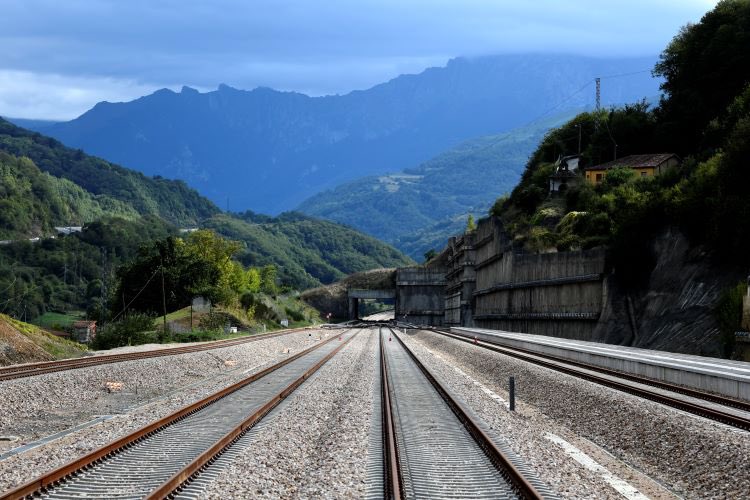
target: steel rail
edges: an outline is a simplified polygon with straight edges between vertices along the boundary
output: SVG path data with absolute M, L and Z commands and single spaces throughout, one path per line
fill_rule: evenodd
M 238 425 L 227 433 L 213 445 L 147 496 L 146 499 L 151 500 L 166 498 L 195 478 L 257 423 L 283 400 L 293 392 L 306 380 L 341 350 L 356 336 L 358 331 L 324 357 L 271 399 L 261 408 L 249 416 Z M 335 336 L 325 342 L 333 340 Z
M 195 345 L 163 348 L 147 351 L 105 355 L 19 365 L 14 365 L 0 368 L 0 381 L 28 377 L 42 374 L 113 363 L 198 352 L 234 346 L 303 331 L 306 328 L 296 328 L 233 339 L 228 339 L 208 342 Z
M 385 494 L 388 499 L 394 499 L 399 500 L 403 498 L 402 491 L 403 480 L 401 475 L 400 460 L 396 444 L 395 433 L 395 423 L 393 419 L 392 406 L 385 346 L 383 342 L 382 330 L 379 326 L 379 335 L 381 379 L 381 398 L 383 409 L 382 416 L 383 420 L 382 424 L 384 443 L 383 453 L 384 457 L 384 478 Z
M 590 373 L 584 373 L 581 369 L 598 372 L 604 375 L 619 378 L 669 391 L 710 402 L 750 412 L 750 405 L 744 402 L 675 385 L 620 372 L 575 361 L 570 361 L 549 355 L 536 353 L 523 349 L 497 345 L 487 341 L 451 332 L 431 328 L 426 330 L 460 341 L 564 373 L 681 410 L 745 430 L 750 430 L 750 419 L 681 399 L 613 380 Z
M 0 500 L 15 500 L 28 497 L 63 482 L 72 477 L 77 473 L 90 468 L 126 449 L 131 447 L 155 434 L 218 401 L 228 395 L 256 381 L 311 352 L 336 339 L 339 336 L 335 335 L 330 338 L 304 350 L 284 360 L 195 402 L 140 428 L 85 455 L 0 495 Z
M 426 367 L 393 329 L 391 329 L 392 334 L 403 347 L 418 368 L 465 427 L 499 472 L 510 484 L 515 492 L 522 498 L 529 499 L 543 499 L 542 495 L 524 476 L 506 455 L 499 448 L 492 439 L 467 412 L 464 408 L 440 383 L 430 370 Z

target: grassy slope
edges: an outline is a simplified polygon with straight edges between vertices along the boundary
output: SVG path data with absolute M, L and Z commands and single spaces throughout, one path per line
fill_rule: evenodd
M 38 327 L 17 320 L 0 313 L 0 353 L 0 365 L 6 365 L 20 363 L 79 357 L 84 354 L 87 350 L 84 346 L 68 340 L 57 337 L 42 330 Z

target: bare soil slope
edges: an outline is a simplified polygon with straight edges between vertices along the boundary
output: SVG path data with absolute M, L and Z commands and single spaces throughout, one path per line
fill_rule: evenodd
M 46 332 L 35 326 L 14 320 L 8 316 L 0 314 L 0 367 L 14 364 L 54 360 L 82 356 L 86 351 L 85 347 L 73 342 L 55 336 Z

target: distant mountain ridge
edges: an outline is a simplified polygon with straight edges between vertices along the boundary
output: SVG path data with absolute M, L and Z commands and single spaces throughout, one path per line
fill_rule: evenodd
M 379 175 L 412 167 L 470 138 L 507 131 L 554 108 L 578 108 L 593 101 L 593 86 L 585 92 L 579 90 L 597 76 L 630 74 L 621 78 L 603 78 L 602 105 L 632 101 L 658 93 L 658 83 L 647 73 L 657 58 L 601 59 L 560 55 L 506 55 L 472 59 L 460 58 L 451 60 L 446 67 L 430 68 L 417 75 L 404 75 L 369 89 L 339 96 L 311 97 L 292 92 L 279 92 L 264 87 L 245 92 L 222 84 L 217 91 L 202 93 L 186 87 L 179 93 L 164 89 L 128 103 L 101 103 L 73 121 L 43 126 L 44 132 L 73 147 L 137 169 L 147 174 L 182 179 L 224 208 L 275 213 L 288 210 L 318 192 L 367 175 Z

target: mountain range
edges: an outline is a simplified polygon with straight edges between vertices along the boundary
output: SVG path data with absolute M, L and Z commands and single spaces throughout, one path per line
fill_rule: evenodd
M 181 179 L 223 208 L 275 214 L 295 207 L 317 193 L 365 176 L 380 175 L 410 169 L 469 139 L 506 132 L 553 111 L 579 108 L 593 103 L 594 77 L 602 77 L 602 105 L 633 101 L 658 94 L 658 83 L 649 73 L 657 58 L 599 59 L 578 56 L 533 54 L 451 59 L 445 67 L 431 68 L 415 75 L 403 75 L 369 89 L 341 95 L 315 97 L 263 88 L 246 91 L 222 85 L 217 90 L 203 93 L 185 86 L 180 93 L 165 89 L 127 103 L 101 103 L 72 121 L 52 124 L 27 122 L 28 126 L 56 138 L 67 145 L 138 170 L 146 174 Z
M 244 243 L 238 257 L 247 266 L 276 265 L 281 283 L 302 289 L 332 282 L 348 274 L 377 267 L 389 267 L 413 264 L 412 260 L 377 239 L 341 225 L 298 213 L 288 213 L 275 217 L 244 213 L 224 213 L 212 203 L 182 182 L 150 177 L 65 146 L 56 140 L 21 128 L 0 118 L 0 241 L 0 283 L 5 278 L 15 283 L 16 270 L 28 266 L 28 276 L 36 276 L 37 282 L 47 279 L 36 274 L 51 274 L 56 279 L 68 271 L 62 257 L 39 256 L 49 249 L 50 256 L 59 252 L 60 240 L 48 240 L 42 245 L 28 246 L 31 238 L 55 236 L 55 226 L 84 226 L 82 233 L 72 236 L 90 244 L 80 251 L 89 268 L 98 265 L 100 249 L 123 258 L 134 255 L 140 245 L 170 234 L 178 234 L 178 227 L 198 227 L 212 229 L 224 236 Z M 8 244 L 8 240 L 21 240 L 19 246 Z

